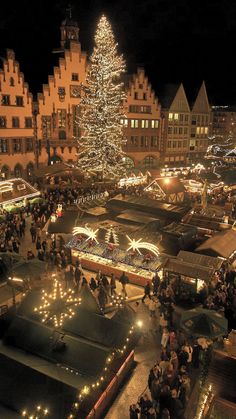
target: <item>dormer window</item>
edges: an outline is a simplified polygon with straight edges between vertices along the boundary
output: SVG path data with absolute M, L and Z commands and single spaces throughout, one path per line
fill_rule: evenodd
M 14 86 L 14 81 L 13 77 L 10 77 L 10 86 Z

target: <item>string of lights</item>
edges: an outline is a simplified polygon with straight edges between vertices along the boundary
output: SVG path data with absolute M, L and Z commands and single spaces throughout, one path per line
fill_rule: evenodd
M 26 419 L 41 419 L 49 415 L 49 411 L 48 408 L 46 408 L 40 405 L 38 405 L 33 411 L 28 409 L 24 409 L 21 414 L 21 417 L 23 417 Z
M 75 313 L 74 308 L 78 306 L 81 302 L 81 298 L 74 297 L 74 291 L 70 289 L 68 291 L 64 291 L 60 282 L 55 279 L 54 281 L 52 293 L 48 294 L 45 290 L 42 290 L 42 305 L 34 308 L 34 312 L 42 315 L 42 322 L 45 323 L 50 321 L 53 321 L 55 329 L 62 327 L 63 323 L 66 318 L 72 318 Z
M 115 358 L 116 357 L 122 356 L 126 350 L 132 335 L 134 332 L 135 327 L 133 326 L 132 325 L 125 340 L 125 344 L 123 345 L 119 348 L 113 350 L 107 358 L 103 369 L 101 375 L 97 378 L 96 382 L 93 383 L 89 386 L 85 386 L 79 391 L 77 400 L 72 406 L 72 408 L 70 413 L 67 419 L 72 419 L 76 418 L 77 413 L 80 407 L 81 402 L 93 391 L 99 388 L 102 384 L 106 378 L 109 371 L 109 366 Z M 137 327 L 141 327 L 141 325 L 137 323 Z

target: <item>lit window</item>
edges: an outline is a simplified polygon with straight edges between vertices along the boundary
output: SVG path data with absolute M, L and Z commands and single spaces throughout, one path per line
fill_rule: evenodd
M 169 120 L 173 120 L 173 113 L 169 113 Z
M 138 120 L 136 119 L 131 119 L 131 128 L 138 128 Z
M 149 122 L 148 120 L 142 120 L 141 123 L 141 127 L 144 128 L 148 128 Z
M 196 134 L 199 135 L 200 133 L 200 127 L 197 127 L 196 130 Z
M 177 114 L 176 112 L 174 115 L 174 120 L 178 120 L 179 116 L 178 112 Z
M 200 131 L 202 135 L 204 132 L 204 127 L 201 127 Z
M 157 129 L 159 125 L 159 121 L 157 120 L 152 120 L 151 122 L 151 126 L 152 128 L 156 128 Z
M 121 125 L 125 126 L 123 127 L 128 127 L 128 119 L 121 119 L 120 121 Z
M 205 134 L 208 134 L 208 127 L 205 127 Z

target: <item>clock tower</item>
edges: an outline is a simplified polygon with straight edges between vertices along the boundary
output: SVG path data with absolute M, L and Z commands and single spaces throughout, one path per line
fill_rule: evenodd
M 70 6 L 69 5 L 66 11 L 66 19 L 62 22 L 60 30 L 61 30 L 61 46 L 62 50 L 69 49 L 71 40 L 72 41 L 79 42 L 79 30 L 78 23 L 72 19 L 72 7 Z

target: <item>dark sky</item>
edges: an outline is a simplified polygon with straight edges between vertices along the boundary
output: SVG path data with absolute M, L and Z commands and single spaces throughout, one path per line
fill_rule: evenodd
M 236 69 L 234 63 L 236 52 L 236 0 L 198 0 L 195 4 L 190 0 L 83 0 L 70 0 L 73 7 L 73 17 L 79 22 L 82 49 L 91 52 L 93 45 L 93 39 L 97 21 L 101 14 L 105 13 L 111 21 L 119 47 L 125 58 L 129 72 L 134 72 L 138 64 L 144 66 L 147 74 L 157 94 L 165 83 L 183 82 L 189 96 L 193 95 L 204 78 L 209 96 L 212 104 L 236 104 Z M 41 91 L 41 85 L 47 82 L 48 74 L 52 74 L 52 69 L 58 58 L 52 55 L 51 50 L 59 46 L 60 34 L 59 29 L 68 1 L 62 0 L 20 0 L 12 2 L 8 0 L 1 4 L 0 25 L 0 55 L 4 57 L 6 48 L 14 49 L 18 61 L 32 92 Z

